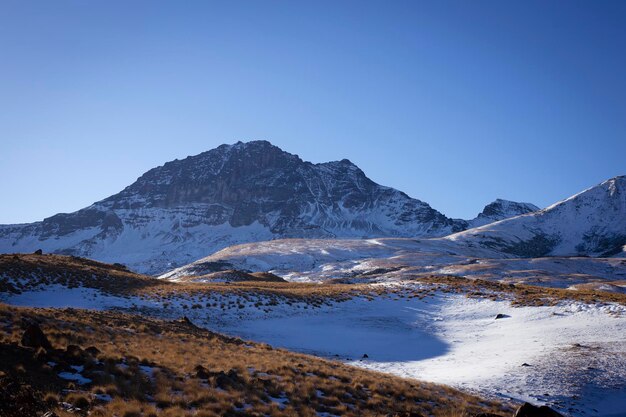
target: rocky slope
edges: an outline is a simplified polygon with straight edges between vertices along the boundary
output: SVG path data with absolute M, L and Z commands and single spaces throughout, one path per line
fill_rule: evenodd
M 290 280 L 321 281 L 332 279 L 369 279 L 383 273 L 386 279 L 393 277 L 406 278 L 435 273 L 516 282 L 528 282 L 550 286 L 564 287 L 595 282 L 604 283 L 614 281 L 621 286 L 626 276 L 626 262 L 622 259 L 626 242 L 626 176 L 611 179 L 542 210 L 534 211 L 440 238 L 412 239 L 316 240 L 291 239 L 232 246 L 162 275 L 164 279 L 177 279 L 184 276 L 196 276 L 220 269 L 270 270 Z M 477 220 L 515 210 L 532 210 L 535 206 L 498 200 L 485 208 Z
M 540 208 L 530 203 L 523 203 L 500 199 L 496 199 L 495 201 L 487 205 L 477 217 L 468 222 L 468 228 L 478 227 L 498 221 L 516 216 L 541 210 Z
M 521 257 L 562 256 L 622 256 L 626 242 L 626 176 L 620 176 L 608 180 L 571 197 L 539 211 L 511 218 L 454 234 L 444 238 L 462 246 L 487 248 Z
M 133 270 L 149 273 L 157 273 L 194 260 L 225 247 L 240 243 L 267 240 L 282 237 L 329 238 L 397 236 L 418 237 L 442 236 L 467 228 L 467 221 L 449 219 L 428 205 L 397 190 L 374 183 L 356 166 L 347 160 L 317 164 L 307 162 L 263 140 L 222 146 L 195 156 L 169 162 L 147 172 L 123 191 L 76 212 L 68 214 L 58 214 L 36 223 L 0 226 L 0 253 L 31 252 L 40 248 L 47 252 L 84 256 L 103 261 L 125 263 Z

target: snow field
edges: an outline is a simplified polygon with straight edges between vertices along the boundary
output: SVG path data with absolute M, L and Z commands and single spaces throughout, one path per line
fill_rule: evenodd
M 512 307 L 509 302 L 470 298 L 457 294 L 440 293 L 420 299 L 405 297 L 401 288 L 413 289 L 419 285 L 396 282 L 382 285 L 397 291 L 374 297 L 370 295 L 355 297 L 343 302 L 316 303 L 263 294 L 212 293 L 193 297 L 178 295 L 167 299 L 125 298 L 102 295 L 91 289 L 54 287 L 15 295 L 3 294 L 1 301 L 16 305 L 43 307 L 67 307 L 117 309 L 167 318 L 189 317 L 195 324 L 230 335 L 346 362 L 353 365 L 406 377 L 449 385 L 483 395 L 546 404 L 568 414 L 586 416 L 619 416 L 626 412 L 626 307 L 614 304 L 590 305 L 578 302 L 563 302 L 556 306 L 542 307 Z M 495 319 L 501 313 L 505 318 Z

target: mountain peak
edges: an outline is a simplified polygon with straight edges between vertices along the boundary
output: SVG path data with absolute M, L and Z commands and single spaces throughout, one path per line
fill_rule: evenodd
M 270 142 L 266 140 L 252 140 L 250 141 L 238 141 L 231 145 L 221 145 L 223 146 L 227 146 L 240 149 L 263 149 L 274 148 L 278 149 L 282 151 L 281 149 L 274 145 Z
M 159 272 L 181 263 L 187 263 L 230 245 L 282 237 L 332 238 L 337 237 L 420 237 L 441 236 L 462 229 L 467 223 L 450 219 L 423 202 L 391 188 L 376 184 L 348 159 L 318 164 L 307 162 L 263 140 L 221 145 L 214 149 L 179 160 L 174 160 L 148 171 L 121 192 L 74 213 L 52 216 L 41 222 L 25 225 L 0 228 L 0 251 L 31 251 L 40 248 L 46 251 L 84 256 L 105 261 L 122 262 L 139 271 L 152 273 Z
M 498 198 L 494 201 L 484 207 L 483 211 L 479 215 L 490 217 L 505 216 L 504 218 L 540 210 L 538 209 L 540 208 L 531 203 L 517 202 Z
M 605 181 L 541 210 L 461 232 L 446 238 L 458 242 L 464 242 L 472 246 L 481 246 L 524 257 L 561 256 L 613 256 L 623 252 L 626 241 L 626 176 L 620 176 Z
M 516 202 L 498 198 L 484 207 L 483 211 L 474 219 L 468 222 L 470 228 L 477 227 L 497 221 L 529 213 L 540 210 L 538 207 L 530 203 Z

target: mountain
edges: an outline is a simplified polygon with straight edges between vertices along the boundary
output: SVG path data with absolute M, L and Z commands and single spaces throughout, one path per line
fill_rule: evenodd
M 74 213 L 58 214 L 36 223 L 0 226 L 0 252 L 30 252 L 39 249 L 49 252 L 88 257 L 102 261 L 124 263 L 134 270 L 153 274 L 190 262 L 222 248 L 240 243 L 274 239 L 280 237 L 331 238 L 392 236 L 425 237 L 442 236 L 465 229 L 468 222 L 448 218 L 425 203 L 392 188 L 381 186 L 372 181 L 355 165 L 348 160 L 315 164 L 301 160 L 298 156 L 285 152 L 265 140 L 219 146 L 215 149 L 180 160 L 175 160 L 150 170 L 121 192 Z
M 487 205 L 479 215 L 475 219 L 468 221 L 469 228 L 477 227 L 512 217 L 541 210 L 540 208 L 530 203 L 523 203 L 500 199 L 496 199 L 495 201 Z
M 486 207 L 477 219 L 515 214 L 525 211 L 529 212 L 443 237 L 419 239 L 387 238 L 352 240 L 313 240 L 299 239 L 277 240 L 229 247 L 182 267 L 171 270 L 159 278 L 177 280 L 183 277 L 197 277 L 211 272 L 229 269 L 256 271 L 271 271 L 289 280 L 316 281 L 347 279 L 355 282 L 373 279 L 382 274 L 386 280 L 397 278 L 414 278 L 421 275 L 442 274 L 510 281 L 540 283 L 547 286 L 566 287 L 573 285 L 589 285 L 600 282 L 603 286 L 610 280 L 623 282 L 626 272 L 626 255 L 626 175 L 611 179 L 542 210 L 530 204 L 497 200 Z
M 556 203 L 544 209 L 453 234 L 444 238 L 461 245 L 487 248 L 522 257 L 561 256 L 608 256 L 623 255 L 626 238 L 626 176 L 618 176 L 586 190 L 567 199 Z

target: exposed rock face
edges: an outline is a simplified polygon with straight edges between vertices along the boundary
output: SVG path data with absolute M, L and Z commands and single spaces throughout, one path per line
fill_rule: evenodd
M 363 172 L 348 160 L 317 164 L 302 161 L 298 156 L 287 153 L 265 141 L 222 145 L 214 150 L 180 161 L 174 161 L 149 171 L 119 194 L 103 201 L 110 211 L 151 207 L 171 210 L 192 205 L 206 205 L 203 219 L 206 224 L 219 225 L 226 223 L 234 227 L 249 226 L 257 222 L 268 228 L 271 233 L 283 236 L 313 235 L 323 237 L 348 236 L 369 236 L 373 234 L 399 234 L 401 226 L 407 226 L 419 235 L 440 235 L 459 228 L 454 222 L 421 201 L 413 199 L 394 189 L 380 186 L 367 178 Z M 112 221 L 114 226 L 120 224 Z
M 195 156 L 173 161 L 149 171 L 121 192 L 74 213 L 56 215 L 32 224 L 0 226 L 0 252 L 30 252 L 39 247 L 47 252 L 83 256 L 110 262 L 122 262 L 138 272 L 156 273 L 187 263 L 230 245 L 282 237 L 330 238 L 335 237 L 440 236 L 465 229 L 467 222 L 449 219 L 423 202 L 409 197 L 400 191 L 374 183 L 356 166 L 347 160 L 317 164 L 307 162 L 263 140 L 222 146 Z
M 509 254 L 522 257 L 565 256 L 622 256 L 626 242 L 626 176 L 618 176 L 541 210 L 497 222 L 451 235 L 445 238 L 460 244 L 472 247 L 485 247 Z

